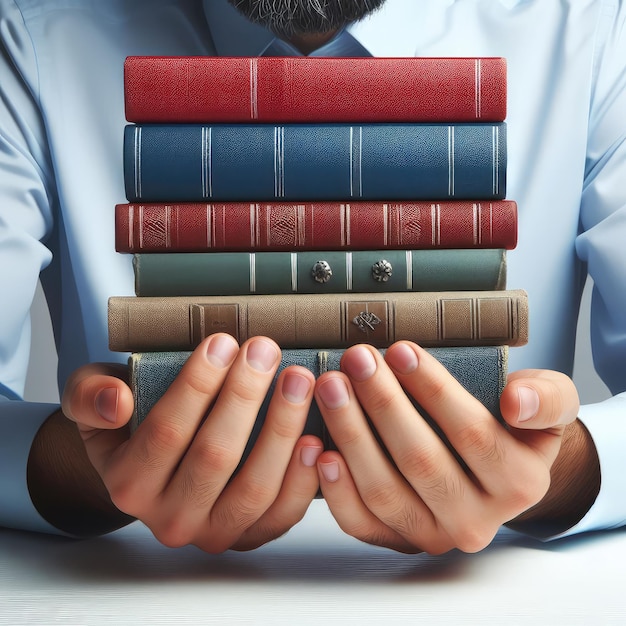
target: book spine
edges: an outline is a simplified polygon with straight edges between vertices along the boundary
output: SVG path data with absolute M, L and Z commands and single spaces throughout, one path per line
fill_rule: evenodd
M 502 290 L 498 291 L 465 291 L 376 294 L 319 294 L 313 297 L 302 294 L 237 296 L 144 297 L 116 296 L 110 298 L 108 308 L 109 346 L 112 351 L 128 352 L 193 349 L 205 337 L 216 332 L 228 332 L 241 342 L 255 335 L 264 335 L 273 339 L 284 348 L 307 348 L 321 346 L 340 348 L 359 343 L 369 343 L 377 347 L 386 347 L 401 339 L 416 341 L 424 346 L 524 345 L 528 338 L 528 298 L 524 290 Z
M 491 248 L 514 249 L 517 244 L 517 204 L 511 200 L 500 201 L 389 202 L 248 203 L 244 202 L 216 203 L 174 203 L 118 204 L 115 208 L 115 242 L 117 251 L 129 253 L 156 252 L 341 250 L 466 248 Z
M 127 120 L 131 122 L 199 123 L 210 122 L 287 122 L 444 121 L 448 122 L 503 121 L 506 115 L 506 61 L 502 58 L 355 58 L 189 57 L 128 57 L 124 69 L 125 107 Z
M 506 346 L 482 346 L 469 348 L 428 348 L 429 352 L 444 365 L 466 390 L 480 401 L 496 418 L 502 420 L 498 402 L 506 381 L 508 366 L 508 350 Z M 180 371 L 189 356 L 190 352 L 149 352 L 132 354 L 129 359 L 130 383 L 134 398 L 134 413 L 130 424 L 132 432 L 140 425 Z M 242 463 L 248 455 L 262 428 L 278 375 L 287 366 L 298 365 L 308 368 L 317 377 L 327 371 L 338 370 L 343 351 L 338 350 L 310 349 L 284 350 L 277 374 L 260 409 L 243 456 Z M 335 449 L 317 405 L 314 400 L 311 405 L 303 433 L 317 435 L 324 443 L 325 449 Z M 421 415 L 429 422 L 431 418 L 414 399 L 410 398 Z
M 249 294 L 287 294 L 294 293 L 313 294 L 367 292 L 379 293 L 411 291 L 501 290 L 506 284 L 506 251 L 499 249 L 452 249 L 448 250 L 380 250 L 347 252 L 335 251 L 313 252 L 250 252 L 166 253 L 136 254 L 133 259 L 136 296 L 244 295 Z
M 506 124 L 475 124 L 292 124 L 279 126 L 264 124 L 223 124 L 210 126 L 185 124 L 128 125 L 124 134 L 124 179 L 128 201 L 202 201 L 329 200 L 384 199 L 392 197 L 398 200 L 447 199 L 504 199 L 506 191 Z

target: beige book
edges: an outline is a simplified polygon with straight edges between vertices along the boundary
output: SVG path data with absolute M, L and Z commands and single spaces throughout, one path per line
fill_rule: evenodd
M 521 346 L 528 341 L 528 298 L 524 290 L 501 290 L 497 291 L 413 292 L 374 294 L 368 293 L 311 295 L 301 294 L 254 296 L 134 297 L 118 296 L 110 298 L 108 313 L 110 350 L 126 352 L 186 350 L 192 349 L 205 337 L 216 332 L 228 332 L 241 342 L 253 336 L 262 335 L 272 338 L 283 348 L 342 348 L 358 343 L 368 343 L 383 348 L 400 339 L 415 341 L 426 347 L 446 346 L 493 345 Z

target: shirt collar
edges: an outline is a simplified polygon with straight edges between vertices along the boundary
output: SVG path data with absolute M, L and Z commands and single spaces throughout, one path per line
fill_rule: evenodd
M 352 36 L 374 56 L 415 56 L 415 43 L 411 33 L 413 20 L 420 20 L 421 3 L 414 0 L 386 0 L 382 7 L 367 18 L 347 28 Z M 244 17 L 226 0 L 203 0 L 204 11 L 218 56 L 259 56 L 275 38 L 273 34 L 265 28 L 251 22 Z M 529 0 L 496 0 L 510 10 Z M 443 0 L 450 5 L 464 0 Z M 381 37 L 381 32 L 387 35 Z

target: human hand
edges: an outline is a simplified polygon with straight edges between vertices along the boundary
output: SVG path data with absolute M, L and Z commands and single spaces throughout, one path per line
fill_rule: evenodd
M 115 367 L 96 363 L 79 369 L 69 380 L 62 398 L 63 413 L 77 424 L 89 458 L 118 509 L 143 521 L 163 544 L 174 547 L 192 544 L 212 553 L 228 549 L 249 550 L 281 535 L 301 519 L 319 487 L 315 461 L 322 449 L 321 441 L 311 436 L 301 437 L 313 393 L 314 377 L 306 368 L 294 366 L 285 369 L 278 378 L 262 430 L 248 458 L 234 477 L 258 412 L 280 362 L 280 350 L 274 342 L 265 338 L 252 338 L 239 347 L 231 335 L 215 334 L 208 338 L 194 351 L 178 376 L 131 437 L 125 427 L 133 412 L 133 395 Z
M 489 544 L 501 525 L 540 501 L 550 486 L 550 468 L 557 457 L 566 425 L 574 421 L 580 404 L 573 382 L 561 373 L 543 370 L 525 370 L 511 374 L 501 397 L 501 411 L 508 428 L 498 422 L 478 400 L 469 394 L 435 358 L 414 343 L 402 341 L 387 349 L 384 360 L 378 351 L 364 344 L 347 349 L 341 361 L 342 372 L 326 372 L 317 382 L 315 396 L 331 436 L 340 452 L 326 451 L 318 458 L 321 489 L 330 509 L 343 531 L 363 541 L 405 552 L 425 551 L 436 554 L 455 548 L 475 553 Z M 418 413 L 406 393 L 410 394 L 439 426 L 463 462 L 459 462 L 449 448 Z M 377 441 L 365 417 L 366 413 L 392 458 L 391 462 Z

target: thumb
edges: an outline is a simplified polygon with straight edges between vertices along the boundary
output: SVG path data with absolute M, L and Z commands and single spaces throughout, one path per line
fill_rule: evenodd
M 511 373 L 501 396 L 500 403 L 501 412 L 504 419 L 510 426 L 521 429 L 538 429 L 561 428 L 575 420 L 579 411 L 579 397 L 573 381 L 567 376 L 559 372 L 548 370 L 536 370 L 528 369 Z
M 125 425 L 132 415 L 134 406 L 132 393 L 125 381 L 129 372 L 124 365 L 99 363 L 84 366 L 76 370 L 69 378 L 62 395 L 61 404 L 64 415 L 77 424 L 84 439 L 88 437 L 88 433 L 94 429 L 116 429 Z

